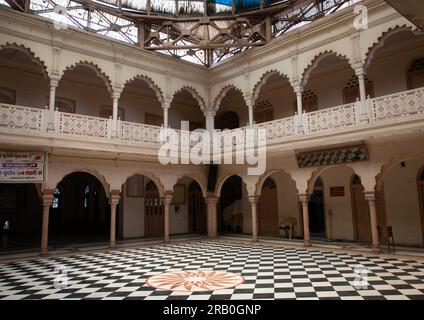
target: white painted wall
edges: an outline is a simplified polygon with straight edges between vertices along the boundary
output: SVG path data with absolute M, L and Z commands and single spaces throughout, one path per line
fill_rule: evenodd
M 419 195 L 417 187 L 418 172 L 424 165 L 424 160 L 410 160 L 405 162 L 405 168 L 402 168 L 400 164 L 396 165 L 387 172 L 383 179 L 386 207 L 387 220 L 388 226 L 393 226 L 394 238 L 396 244 L 414 245 L 423 245 L 419 199 Z

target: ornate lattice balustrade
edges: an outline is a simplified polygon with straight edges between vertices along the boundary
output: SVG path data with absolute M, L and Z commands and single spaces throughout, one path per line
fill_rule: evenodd
M 277 142 L 287 137 L 292 137 L 352 130 L 372 125 L 403 121 L 420 120 L 424 119 L 424 87 L 414 90 L 406 91 L 367 100 L 364 106 L 359 102 L 325 109 L 259 124 L 254 125 L 258 128 L 266 128 L 268 142 Z M 161 127 L 118 120 L 116 129 L 114 128 L 112 119 L 107 119 L 96 117 L 55 111 L 51 113 L 48 109 L 26 107 L 6 104 L 0 104 L 0 131 L 10 133 L 14 132 L 24 134 L 30 134 L 45 135 L 49 137 L 70 137 L 108 141 L 115 143 L 125 143 L 141 145 L 146 144 L 159 145 Z M 231 130 L 234 145 L 238 135 L 245 136 L 245 128 Z M 176 130 L 179 140 L 181 137 L 181 131 Z M 221 139 L 223 133 L 219 133 Z M 225 142 L 222 138 L 221 143 Z
M 136 143 L 148 143 L 159 144 L 159 140 L 161 127 L 149 125 L 130 122 L 124 121 L 119 121 L 118 127 L 120 132 L 119 136 L 121 141 L 125 142 Z
M 85 137 L 94 138 L 105 138 L 107 139 L 111 137 L 111 126 L 112 122 L 111 119 L 106 119 L 97 117 L 82 115 L 78 114 L 66 113 L 55 111 L 55 126 L 56 132 L 60 135 L 68 135 Z
M 45 114 L 46 114 L 44 109 L 34 108 L 5 104 L 0 104 L 0 128 L 19 129 L 32 132 L 41 132 L 45 131 Z

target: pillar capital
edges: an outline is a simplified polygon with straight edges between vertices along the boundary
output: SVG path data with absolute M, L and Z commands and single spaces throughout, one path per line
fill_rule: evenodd
M 218 201 L 218 197 L 214 196 L 208 196 L 206 197 L 205 198 L 205 202 L 208 204 L 212 204 L 210 205 L 214 204 L 216 205 L 216 204 Z
M 248 199 L 251 204 L 256 204 L 258 201 L 259 197 L 257 196 L 249 196 Z
M 163 101 L 162 104 L 162 108 L 167 110 L 170 109 L 171 102 L 169 101 Z
M 357 75 L 359 79 L 360 78 L 361 78 L 365 77 L 365 73 L 364 69 L 362 65 L 358 65 L 360 66 L 356 66 L 354 70 L 355 70 L 356 77 Z
M 42 205 L 46 206 L 50 206 L 52 204 L 54 197 L 54 190 L 52 189 L 44 189 L 41 197 L 42 203 Z
M 50 81 L 50 87 L 56 87 L 54 88 L 58 87 L 59 81 L 59 79 L 53 78 L 51 78 Z
M 119 203 L 121 196 L 121 191 L 119 190 L 113 190 L 110 192 L 109 203 L 111 205 L 115 205 Z
M 162 198 L 162 199 L 164 203 L 164 205 L 169 205 L 171 204 L 173 195 L 172 192 L 168 191 L 167 191 Z
M 302 83 L 301 85 L 300 81 L 297 82 L 293 84 L 293 89 L 296 94 L 302 94 L 304 89 Z
M 208 110 L 204 110 L 204 112 L 203 112 L 206 118 L 209 118 L 207 117 L 211 118 L 215 117 L 216 113 L 216 110 L 210 109 L 206 109 Z
M 366 200 L 370 202 L 375 203 L 376 199 L 377 199 L 376 192 L 374 191 L 366 191 L 364 192 L 365 198 Z
M 119 99 L 121 94 L 121 91 L 119 89 L 115 88 L 114 88 L 111 94 L 111 98 L 115 100 L 115 99 Z
M 302 203 L 307 202 L 309 202 L 311 198 L 311 194 L 305 193 L 303 194 L 299 194 L 299 199 Z

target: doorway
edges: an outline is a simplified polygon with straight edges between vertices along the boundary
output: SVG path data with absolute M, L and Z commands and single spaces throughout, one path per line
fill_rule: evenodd
M 321 177 L 318 177 L 314 185 L 314 189 L 309 204 L 309 222 L 310 232 L 311 236 L 320 237 L 326 237 L 325 220 L 324 197 L 324 186 Z
M 267 178 L 264 183 L 259 201 L 259 235 L 273 237 L 279 237 L 278 205 L 278 201 L 277 188 L 275 182 L 272 178 Z
M 188 188 L 188 202 L 189 224 L 189 232 L 197 234 L 206 234 L 206 212 L 205 203 L 202 192 L 201 188 L 197 182 L 193 181 Z
M 352 194 L 353 208 L 355 220 L 355 237 L 356 241 L 369 243 L 371 240 L 371 228 L 369 207 L 368 202 L 365 198 L 363 185 L 362 185 L 360 177 L 355 174 L 352 178 L 351 186 Z
M 154 182 L 151 180 L 146 184 L 145 197 L 145 237 L 160 237 L 164 235 L 164 221 L 163 206 L 160 197 L 159 191 Z

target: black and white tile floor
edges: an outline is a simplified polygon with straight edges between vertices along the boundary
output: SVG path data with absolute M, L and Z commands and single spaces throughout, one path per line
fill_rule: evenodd
M 424 262 L 338 252 L 321 251 L 312 248 L 308 250 L 222 241 L 205 241 L 187 242 L 141 248 L 110 251 L 0 264 L 0 299 L 187 299 L 191 300 L 238 299 L 424 299 Z M 245 282 L 234 288 L 195 293 L 157 290 L 145 284 L 145 280 L 151 276 L 170 270 L 222 270 L 243 275 Z M 355 289 L 355 282 L 357 275 L 354 269 L 361 265 L 368 270 L 366 287 Z M 55 280 L 59 276 L 53 272 L 57 266 L 67 269 L 68 280 L 66 287 L 55 287 Z

